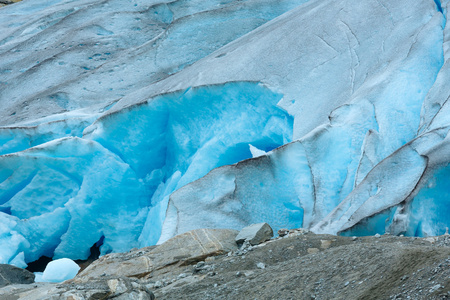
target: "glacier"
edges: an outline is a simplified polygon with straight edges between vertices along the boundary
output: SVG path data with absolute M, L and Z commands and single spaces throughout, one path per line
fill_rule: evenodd
M 450 153 L 450 127 L 449 48 L 448 2 L 428 0 L 342 0 L 338 1 L 298 0 L 221 0 L 135 0 L 131 1 L 55 0 L 43 1 L 26 0 L 0 9 L 0 262 L 24 267 L 42 257 L 88 259 L 92 245 L 100 246 L 101 255 L 161 243 L 175 235 L 197 228 L 241 228 L 252 223 L 268 222 L 274 229 L 305 227 L 315 232 L 347 235 L 398 234 L 425 236 L 443 234 L 450 225 L 449 191 Z

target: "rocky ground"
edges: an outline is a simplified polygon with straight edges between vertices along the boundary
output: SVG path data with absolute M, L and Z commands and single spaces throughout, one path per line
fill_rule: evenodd
M 93 263 L 74 279 L 60 284 L 40 284 L 10 285 L 0 289 L 0 299 L 154 299 L 369 299 L 450 299 L 450 235 L 427 238 L 398 237 L 389 235 L 366 237 L 344 237 L 328 235 L 318 235 L 300 229 L 290 230 L 289 234 L 253 246 L 246 242 L 238 249 L 234 241 L 238 232 L 230 230 L 205 230 L 191 232 L 178 236 L 159 246 L 133 250 L 128 253 L 106 255 Z
M 287 237 L 264 243 L 246 252 L 237 252 L 210 260 L 203 265 L 186 268 L 181 275 L 169 274 L 164 278 L 156 278 L 152 280 L 159 280 L 152 289 L 157 298 L 162 299 L 445 299 L 450 298 L 450 238 L 423 239 L 389 236 L 353 238 L 322 235 L 316 235 L 312 233 L 295 232 Z

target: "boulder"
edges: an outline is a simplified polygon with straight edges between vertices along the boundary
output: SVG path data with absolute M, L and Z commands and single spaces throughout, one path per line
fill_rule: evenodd
M 35 275 L 32 273 L 24 269 L 19 268 L 12 265 L 4 264 L 0 264 L 0 287 L 3 287 L 12 284 L 26 284 L 33 283 L 34 281 Z
M 242 229 L 239 233 L 236 238 L 236 243 L 241 245 L 244 241 L 248 241 L 252 245 L 257 245 L 273 237 L 273 231 L 269 224 L 265 223 L 260 223 L 256 224 L 253 224 Z
M 169 240 L 153 250 L 154 261 L 160 264 L 171 264 L 177 261 L 183 260 L 187 264 L 203 260 L 209 256 L 214 256 L 226 253 L 237 249 L 234 239 L 239 232 L 235 230 L 225 229 L 196 229 L 177 236 Z
M 140 278 L 145 276 L 156 270 L 176 264 L 184 265 L 197 262 L 205 259 L 206 257 L 220 255 L 237 249 L 235 238 L 239 231 L 224 229 L 197 229 L 176 236 L 157 247 L 145 248 L 132 252 L 127 256 L 116 254 L 105 255 L 93 263 L 82 272 L 76 276 L 74 280 L 78 282 L 83 282 L 92 278 L 97 278 L 100 276 L 109 276 L 115 274 L 120 274 L 123 276 Z
M 13 285 L 0 289 L 0 299 L 23 300 L 34 300 L 38 299 L 47 300 L 99 300 L 103 299 L 126 300 L 136 299 L 143 300 L 154 300 L 155 296 L 147 287 L 136 279 L 114 276 L 116 277 L 92 279 L 85 283 L 75 283 L 66 281 L 64 284 L 44 283 L 40 283 L 24 285 Z

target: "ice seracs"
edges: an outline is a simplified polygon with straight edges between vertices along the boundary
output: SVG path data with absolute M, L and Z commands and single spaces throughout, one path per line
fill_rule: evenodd
M 450 122 L 448 107 L 448 25 L 446 21 L 448 3 L 429 0 L 309 1 L 137 1 L 133 2 L 76 0 L 49 2 L 34 7 L 26 1 L 0 10 L 0 88 L 0 262 L 24 266 L 44 255 L 56 258 L 85 259 L 94 244 L 100 246 L 101 254 L 160 243 L 177 234 L 203 227 L 240 229 L 251 223 L 268 222 L 275 229 L 304 227 L 319 232 L 359 235 L 389 232 L 398 234 L 429 235 L 441 234 L 448 225 L 450 213 L 446 193 L 449 158 L 448 133 Z

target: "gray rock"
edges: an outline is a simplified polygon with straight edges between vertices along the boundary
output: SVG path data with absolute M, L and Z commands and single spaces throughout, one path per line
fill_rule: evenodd
M 436 284 L 438 285 L 434 285 L 429 291 L 429 293 L 433 293 L 442 287 L 441 286 L 440 284 Z
M 281 237 L 286 236 L 289 232 L 289 230 L 284 228 L 279 230 L 278 231 L 278 235 Z
M 108 287 L 109 285 L 110 291 L 114 294 L 122 294 L 128 290 L 128 288 L 126 282 L 122 279 L 112 279 L 107 281 Z
M 236 243 L 241 244 L 247 240 L 251 245 L 257 245 L 273 237 L 273 231 L 269 224 L 265 223 L 260 223 L 256 224 L 253 224 L 242 229 L 239 233 L 236 238 Z
M 103 274 L 110 276 L 116 274 L 120 274 L 123 276 L 140 278 L 145 276 L 155 270 L 179 263 L 184 265 L 202 261 L 207 257 L 223 254 L 237 249 L 235 238 L 238 232 L 234 230 L 222 229 L 197 229 L 179 235 L 154 248 L 147 252 L 142 251 L 142 255 L 135 257 L 132 252 L 129 258 L 122 256 L 117 258 L 117 254 L 105 255 L 93 263 L 77 276 L 74 280 L 77 282 L 85 282 L 92 278 L 97 278 Z
M 85 283 L 75 283 L 70 280 L 60 284 L 52 283 L 43 283 L 12 285 L 0 289 L 0 299 L 11 300 L 35 300 L 39 299 L 46 300 L 103 300 L 107 299 L 124 300 L 151 300 L 155 299 L 154 294 L 147 287 L 137 280 L 124 277 L 116 277 L 107 279 L 92 279 Z
M 3 287 L 12 284 L 26 284 L 33 283 L 34 281 L 35 275 L 32 273 L 24 269 L 19 268 L 11 265 L 5 264 L 0 264 L 0 287 Z

